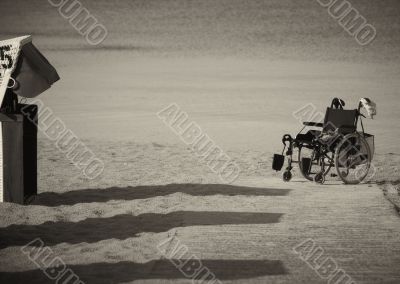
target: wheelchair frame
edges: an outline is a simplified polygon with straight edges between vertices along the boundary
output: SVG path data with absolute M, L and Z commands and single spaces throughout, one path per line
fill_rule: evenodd
M 373 137 L 372 135 L 365 133 L 363 123 L 361 117 L 365 117 L 360 111 L 362 106 L 360 101 L 357 110 L 343 110 L 344 101 L 334 97 L 330 106 L 327 110 L 324 123 L 310 122 L 303 122 L 304 126 L 294 138 L 289 134 L 285 134 L 282 139 L 284 146 L 281 155 L 275 153 L 273 161 L 273 169 L 277 171 L 281 171 L 286 155 L 288 164 L 283 174 L 283 181 L 290 181 L 292 178 L 292 164 L 299 164 L 301 174 L 308 180 L 323 184 L 326 176 L 333 167 L 335 167 L 338 175 L 345 184 L 357 184 L 364 180 L 368 174 L 372 159 L 373 152 L 365 137 Z M 339 125 L 338 127 L 328 120 L 329 110 L 339 109 L 339 115 L 341 110 L 349 112 L 353 111 L 354 116 L 354 124 L 350 125 Z M 350 169 L 353 169 L 364 164 L 366 168 L 364 173 L 355 172 L 356 176 L 354 180 L 349 177 Z M 306 135 L 300 133 L 307 127 L 315 127 L 322 128 L 322 131 L 312 130 L 308 131 Z M 309 158 L 302 157 L 302 151 L 309 148 L 312 152 L 312 156 Z M 315 173 L 310 172 L 313 164 L 319 167 L 319 171 Z M 298 159 L 294 161 L 293 156 L 295 147 L 298 149 Z M 362 130 L 361 133 L 357 131 L 358 122 L 360 122 Z M 329 125 L 334 132 L 328 133 L 325 130 Z M 303 138 L 308 134 L 313 137 L 308 140 Z M 323 140 L 323 135 L 328 140 Z M 361 167 L 356 170 L 360 171 Z M 299 139 L 300 135 L 303 139 Z

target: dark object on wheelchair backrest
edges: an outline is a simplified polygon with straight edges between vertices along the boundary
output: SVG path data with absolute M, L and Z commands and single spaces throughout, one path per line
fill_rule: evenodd
M 345 103 L 342 99 L 336 98 L 335 97 L 332 101 L 331 106 L 331 108 L 342 109 L 343 109 L 344 105 L 345 107 Z
M 285 159 L 284 155 L 276 154 L 274 154 L 272 168 L 276 171 L 280 171 L 282 168 L 284 163 L 284 159 Z
M 346 132 L 350 133 L 356 130 L 357 118 L 358 110 L 349 110 L 339 109 L 327 108 L 325 119 L 324 123 L 323 132 L 327 132 L 334 131 L 341 128 Z

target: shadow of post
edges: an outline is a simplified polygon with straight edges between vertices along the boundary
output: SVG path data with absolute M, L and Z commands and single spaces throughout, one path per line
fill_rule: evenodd
M 143 186 L 133 187 L 115 187 L 104 189 L 85 189 L 73 191 L 69 191 L 64 193 L 45 192 L 38 195 L 32 205 L 56 206 L 65 205 L 72 205 L 80 203 L 101 202 L 106 202 L 112 200 L 127 200 L 144 199 L 159 196 L 164 196 L 180 192 L 194 196 L 228 195 L 229 196 L 241 195 L 248 196 L 286 196 L 290 191 L 290 189 L 262 188 L 249 187 L 218 184 L 171 184 L 169 185 Z
M 72 270 L 84 283 L 119 283 L 137 280 L 160 279 L 160 280 L 167 279 L 171 280 L 176 279 L 188 279 L 168 260 L 156 260 L 145 263 L 126 262 L 110 263 L 96 263 L 84 265 L 68 265 L 68 268 Z M 245 279 L 273 275 L 279 275 L 288 274 L 281 261 L 277 260 L 223 260 L 217 259 L 213 260 L 203 259 L 201 261 L 202 265 L 215 275 L 216 279 L 223 280 Z M 0 273 L 0 282 L 9 284 L 16 283 L 55 283 L 55 280 L 49 280 L 40 269 L 21 272 L 12 272 Z M 189 279 L 197 279 L 195 275 Z M 203 275 L 199 274 L 199 278 Z M 181 262 L 186 262 L 182 259 Z
M 108 218 L 91 218 L 78 222 L 48 222 L 38 225 L 13 225 L 6 227 L 0 229 L 0 249 L 11 246 L 23 246 L 37 238 L 42 239 L 46 246 L 52 246 L 64 242 L 72 244 L 83 243 L 81 242 L 92 243 L 109 239 L 118 239 L 122 240 L 133 237 L 142 232 L 150 232 L 157 233 L 164 232 L 177 227 L 201 226 L 236 225 L 277 223 L 283 214 L 277 213 L 260 213 L 238 212 L 226 212 L 178 211 L 173 213 L 163 214 L 149 213 L 136 216 L 127 214 L 119 215 Z

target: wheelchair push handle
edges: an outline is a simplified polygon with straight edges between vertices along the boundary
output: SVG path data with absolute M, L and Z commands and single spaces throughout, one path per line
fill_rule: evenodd
M 342 109 L 344 109 L 342 108 L 346 105 L 345 104 L 344 100 L 343 100 L 339 98 L 334 98 L 331 103 L 331 108 Z

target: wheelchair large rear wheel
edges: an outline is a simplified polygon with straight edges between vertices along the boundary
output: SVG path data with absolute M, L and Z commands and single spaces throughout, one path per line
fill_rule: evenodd
M 335 165 L 338 175 L 344 183 L 349 184 L 357 184 L 363 181 L 367 177 L 371 164 L 372 157 L 371 150 L 367 142 L 361 134 L 357 133 L 353 133 L 345 136 L 340 142 L 337 146 L 335 150 Z
M 298 156 L 299 166 L 300 171 L 304 178 L 313 182 L 316 175 L 321 172 L 321 163 L 319 155 L 319 152 L 314 148 L 309 148 L 304 146 L 299 148 Z M 330 170 L 333 164 L 326 160 L 328 159 L 323 159 L 324 167 L 324 171 L 323 175 L 326 176 Z M 308 159 L 310 161 L 307 165 L 303 164 L 303 158 Z

